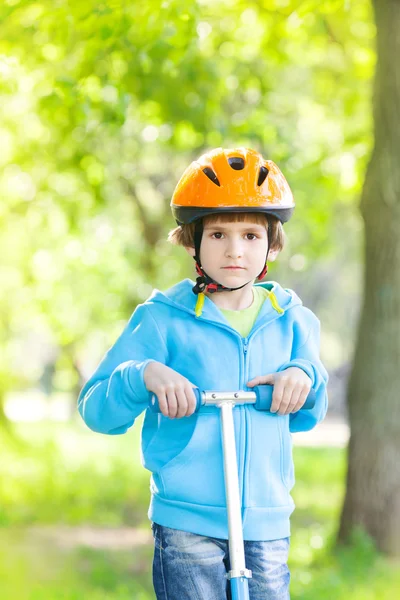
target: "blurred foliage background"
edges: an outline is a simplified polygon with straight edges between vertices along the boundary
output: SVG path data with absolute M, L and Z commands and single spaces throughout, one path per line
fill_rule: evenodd
M 210 147 L 250 146 L 278 163 L 292 187 L 297 204 L 295 216 L 285 228 L 288 242 L 270 275 L 287 287 L 293 287 L 322 320 L 322 356 L 330 371 L 344 369 L 351 359 L 360 298 L 362 263 L 362 224 L 357 204 L 372 143 L 371 82 L 375 64 L 375 30 L 371 6 L 367 0 L 270 0 L 124 1 L 4 0 L 0 8 L 0 193 L 0 251 L 1 255 L 0 340 L 2 359 L 0 366 L 1 463 L 0 475 L 0 587 L 2 598 L 151 598 L 150 569 L 151 545 L 146 518 L 148 475 L 139 466 L 138 431 L 112 441 L 86 431 L 76 416 L 75 402 L 78 391 L 135 308 L 156 287 L 163 289 L 193 274 L 193 264 L 183 251 L 166 243 L 166 235 L 174 225 L 168 205 L 175 185 L 187 164 Z M 382 560 L 362 532 L 346 555 L 329 550 L 343 492 L 344 454 L 340 449 L 295 450 L 298 465 L 297 506 L 292 557 L 294 598 L 377 598 L 389 598 L 389 588 L 400 584 L 390 565 Z M 142 545 L 137 532 L 130 553 L 108 547 L 64 549 L 62 529 L 39 529 L 45 525 L 127 526 L 147 532 Z M 57 560 L 54 548 L 66 553 Z

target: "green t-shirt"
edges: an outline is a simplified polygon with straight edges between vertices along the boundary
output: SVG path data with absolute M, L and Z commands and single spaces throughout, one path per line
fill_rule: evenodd
M 268 290 L 260 286 L 253 286 L 253 303 L 248 307 L 241 310 L 230 310 L 219 308 L 219 309 L 231 326 L 239 332 L 242 337 L 247 337 L 249 334 L 255 322 L 263 304 L 263 303 L 269 294 Z

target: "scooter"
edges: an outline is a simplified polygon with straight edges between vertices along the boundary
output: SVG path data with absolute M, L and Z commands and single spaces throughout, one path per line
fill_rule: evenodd
M 230 581 L 232 600 L 249 600 L 248 580 L 252 577 L 252 572 L 245 565 L 245 559 L 241 510 L 240 492 L 238 474 L 233 413 L 234 406 L 238 404 L 253 404 L 256 410 L 270 411 L 272 400 L 273 387 L 269 385 L 256 386 L 253 392 L 240 391 L 224 392 L 202 391 L 198 388 L 194 388 L 196 399 L 196 412 L 204 405 L 214 405 L 220 408 L 221 412 L 222 436 L 225 486 L 228 520 L 230 567 L 227 577 Z M 312 409 L 316 399 L 315 392 L 311 390 L 302 409 Z M 150 402 L 150 409 L 154 412 L 160 412 L 157 396 L 153 395 Z

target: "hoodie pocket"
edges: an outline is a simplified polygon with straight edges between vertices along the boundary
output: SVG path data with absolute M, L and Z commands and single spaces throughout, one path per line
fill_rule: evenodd
M 167 499 L 196 504 L 215 506 L 225 506 L 224 476 L 222 454 L 220 422 L 218 413 L 216 411 L 211 413 L 200 412 L 197 417 L 196 427 L 186 447 L 178 454 L 164 465 L 159 471 L 154 473 L 154 479 L 160 483 L 159 489 L 163 496 Z
M 251 425 L 248 440 L 251 448 L 248 458 L 248 478 L 246 484 L 248 488 L 246 499 L 247 506 L 270 508 L 286 506 L 292 503 L 289 492 L 290 478 L 290 461 L 289 457 L 290 451 L 289 445 L 290 441 L 286 437 L 285 432 L 287 417 L 258 411 L 252 408 L 249 412 Z

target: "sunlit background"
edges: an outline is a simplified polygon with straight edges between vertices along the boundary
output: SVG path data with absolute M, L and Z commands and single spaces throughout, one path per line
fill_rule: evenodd
M 211 1 L 85 2 L 4 0 L 0 8 L 0 253 L 1 257 L 0 336 L 2 355 L 0 367 L 0 596 L 7 599 L 104 598 L 147 600 L 151 599 L 151 534 L 147 520 L 148 474 L 140 467 L 139 426 L 125 436 L 110 438 L 88 431 L 77 416 L 76 399 L 80 389 L 139 303 L 156 287 L 163 290 L 185 277 L 194 277 L 193 263 L 180 248 L 173 247 L 165 240 L 174 223 L 168 206 L 175 184 L 189 162 L 211 147 L 252 146 L 279 165 L 292 187 L 297 205 L 294 218 L 285 227 L 287 243 L 277 262 L 270 266 L 270 278 L 294 290 L 322 321 L 321 355 L 330 373 L 330 408 L 326 429 L 295 439 L 296 484 L 291 559 L 293 598 L 394 598 L 387 590 L 400 583 L 398 576 L 376 553 L 371 541 L 360 532 L 352 548 L 335 555 L 331 550 L 344 489 L 345 447 L 348 436 L 345 390 L 353 353 L 361 290 L 363 233 L 358 201 L 372 144 L 371 82 L 375 66 L 375 27 L 369 1 Z

